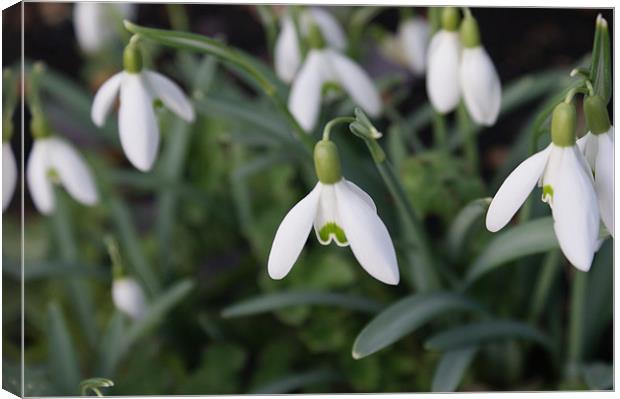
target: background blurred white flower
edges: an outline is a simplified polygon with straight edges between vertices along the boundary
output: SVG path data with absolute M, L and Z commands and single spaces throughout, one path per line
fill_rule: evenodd
M 3 213 L 8 206 L 14 193 L 17 181 L 17 167 L 15 158 L 9 142 L 2 142 L 2 183 L 3 205 Z
M 133 319 L 139 319 L 144 316 L 147 306 L 147 301 L 141 286 L 135 279 L 128 277 L 122 277 L 113 279 L 112 292 L 113 302 L 118 309 Z
M 93 53 L 101 50 L 114 35 L 116 29 L 115 25 L 123 19 L 129 18 L 130 20 L 135 15 L 137 6 L 135 4 L 119 2 L 109 3 L 85 2 L 79 2 L 74 5 L 74 12 L 73 19 L 75 32 L 79 46 L 84 52 Z

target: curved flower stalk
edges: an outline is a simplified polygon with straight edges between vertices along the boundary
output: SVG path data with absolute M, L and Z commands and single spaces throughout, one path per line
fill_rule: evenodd
M 492 232 L 498 231 L 508 223 L 527 198 L 536 184 L 543 187 L 542 200 L 550 205 L 554 222 L 554 230 L 562 251 L 571 264 L 583 271 L 589 270 L 594 254 L 598 248 L 599 220 L 599 212 L 596 194 L 593 187 L 593 178 L 584 158 L 575 142 L 575 125 L 576 113 L 572 104 L 562 103 L 555 108 L 552 119 L 552 142 L 548 147 L 525 160 L 508 176 L 492 200 L 486 218 L 487 229 Z
M 274 61 L 276 73 L 280 79 L 287 83 L 291 83 L 295 77 L 300 67 L 302 56 L 300 45 L 294 22 L 290 15 L 285 15 L 281 20 L 281 30 L 276 40 L 274 52 Z M 328 46 L 339 51 L 344 51 L 346 44 L 345 35 L 337 20 L 327 11 L 321 8 L 315 7 L 310 7 L 303 10 L 299 16 L 299 33 L 305 37 L 309 35 L 311 25 L 316 24 L 324 38 Z
M 36 138 L 28 159 L 26 171 L 27 184 L 34 204 L 39 211 L 44 214 L 49 214 L 55 210 L 55 198 L 52 184 L 57 183 L 62 185 L 75 200 L 85 205 L 95 205 L 98 201 L 98 194 L 94 180 L 88 166 L 81 156 L 70 143 L 58 137 L 50 136 Z
M 194 109 L 191 103 L 176 83 L 159 73 L 142 68 L 142 59 L 135 35 L 125 49 L 124 58 L 124 71 L 117 73 L 107 80 L 99 89 L 94 99 L 91 111 L 91 117 L 96 126 L 102 127 L 119 91 L 120 92 L 119 125 L 119 134 L 122 147 L 129 161 L 138 169 L 142 171 L 147 171 L 151 169 L 157 155 L 160 137 L 158 123 L 154 108 L 154 104 L 158 99 L 169 109 L 187 122 L 192 122 L 195 117 Z
M 406 64 L 412 73 L 417 76 L 423 76 L 426 70 L 427 53 L 429 42 L 430 27 L 424 18 L 418 17 L 412 17 L 404 21 L 399 25 L 398 32 L 398 39 Z
M 490 126 L 495 123 L 499 114 L 502 93 L 500 80 L 494 65 L 487 52 L 480 43 L 478 26 L 476 21 L 470 14 L 465 17 L 461 26 L 461 39 L 463 47 L 459 72 L 460 85 L 466 107 L 473 120 L 477 123 L 484 126 Z
M 10 203 L 16 187 L 17 179 L 17 164 L 10 143 L 7 141 L 3 141 L 2 146 L 2 183 L 3 205 L 3 212 L 5 211 Z
M 613 238 L 614 234 L 614 127 L 611 125 L 604 101 L 600 96 L 590 96 L 585 99 L 584 106 L 586 118 L 590 131 L 583 137 L 578 140 L 577 144 L 584 155 L 594 177 L 594 188 L 596 192 L 601 220 Z
M 94 53 L 100 51 L 105 45 L 114 35 L 114 25 L 116 20 L 120 21 L 127 18 L 132 19 L 136 12 L 136 4 L 118 2 L 114 3 L 80 2 L 74 5 L 73 18 L 74 28 L 78 43 L 81 49 L 87 53 Z
M 136 280 L 130 277 L 120 277 L 114 279 L 112 287 L 112 296 L 114 304 L 117 309 L 133 319 L 139 319 L 143 317 L 147 308 L 147 302 L 142 288 Z
M 460 18 L 458 10 L 452 7 L 448 7 L 443 10 L 442 19 L 442 27 L 432 38 L 428 48 L 427 63 L 427 78 L 426 83 L 429 99 L 434 109 L 441 113 L 447 113 L 453 111 L 458 105 L 460 98 L 459 68 L 461 53 L 461 43 L 459 37 L 458 27 Z
M 382 107 L 380 95 L 372 80 L 364 70 L 357 63 L 335 50 L 325 47 L 321 33 L 316 29 L 312 30 L 313 47 L 309 52 L 304 64 L 292 85 L 288 105 L 290 111 L 305 131 L 310 131 L 314 128 L 319 114 L 325 84 L 334 84 L 343 88 L 353 101 L 374 118 L 381 113 Z
M 319 181 L 311 192 L 291 209 L 283 219 L 276 233 L 268 259 L 268 273 L 272 279 L 281 279 L 287 275 L 298 258 L 313 226 L 318 240 L 322 245 L 329 245 L 333 240 L 339 247 L 350 246 L 360 265 L 372 276 L 383 283 L 395 285 L 400 281 L 395 250 L 389 232 L 377 214 L 376 208 L 370 196 L 353 183 L 345 179 L 341 174 L 337 149 L 334 143 L 328 139 L 328 132 L 322 141 L 318 141 L 314 151 L 315 167 Z

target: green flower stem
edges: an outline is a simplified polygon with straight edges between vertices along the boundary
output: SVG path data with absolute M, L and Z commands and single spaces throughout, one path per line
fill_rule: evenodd
M 436 148 L 443 152 L 447 152 L 447 127 L 445 115 L 442 114 L 435 111 L 433 111 L 433 133 L 434 141 Z
M 479 161 L 479 157 L 474 127 L 471 121 L 464 103 L 462 102 L 458 105 L 457 116 L 457 121 L 459 128 L 459 130 L 463 136 L 465 158 L 470 169 L 470 171 L 475 172 L 478 170 Z
M 248 55 L 226 45 L 220 41 L 196 34 L 191 33 L 159 29 L 147 28 L 125 21 L 125 27 L 131 32 L 156 43 L 178 49 L 188 50 L 205 54 L 210 54 L 230 65 L 233 65 L 247 73 L 258 86 L 273 102 L 277 110 L 282 113 L 293 128 L 296 138 L 305 144 L 310 152 L 314 145 L 314 140 L 305 131 L 290 112 L 286 103 L 278 94 L 276 88 L 268 78 L 258 69 L 254 66 Z
M 357 120 L 353 117 L 337 117 L 337 118 L 330 120 L 325 126 L 323 132 L 323 140 L 330 140 L 331 130 L 335 125 L 346 123 L 351 123 Z
M 529 318 L 531 324 L 534 324 L 539 318 L 544 308 L 551 293 L 552 286 L 557 280 L 557 276 L 560 270 L 560 266 L 561 252 L 557 249 L 556 249 L 549 252 L 545 258 L 543 264 L 536 281 Z
M 587 287 L 587 273 L 575 269 L 571 292 L 570 322 L 568 332 L 568 352 L 566 370 L 566 379 L 572 380 L 578 377 L 583 354 L 584 320 L 585 322 L 585 306 Z
M 79 320 L 81 328 L 91 348 L 95 348 L 98 342 L 96 327 L 95 314 L 95 308 L 92 296 L 92 289 L 83 278 L 71 277 L 63 280 L 64 285 L 70 302 Z M 72 226 L 72 222 L 67 205 L 65 196 L 57 186 L 55 189 L 56 208 L 51 217 L 51 222 L 53 234 L 59 251 L 60 258 L 64 261 L 71 263 L 79 263 L 78 251 Z
M 166 9 L 170 23 L 171 27 L 175 30 L 180 31 L 186 31 L 190 29 L 189 20 L 184 4 L 166 4 Z

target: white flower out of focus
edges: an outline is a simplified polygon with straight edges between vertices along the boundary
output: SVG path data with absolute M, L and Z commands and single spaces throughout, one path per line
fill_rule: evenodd
M 193 106 L 177 84 L 162 74 L 142 68 L 140 52 L 133 38 L 125 50 L 124 60 L 125 64 L 125 70 L 114 75 L 105 82 L 99 89 L 94 99 L 91 111 L 91 117 L 95 125 L 102 127 L 107 115 L 111 109 L 119 92 L 120 101 L 118 121 L 120 139 L 123 150 L 130 162 L 138 169 L 145 172 L 152 168 L 158 152 L 160 137 L 158 122 L 154 107 L 155 100 L 159 100 L 169 109 L 187 122 L 192 122 L 195 117 Z
M 329 245 L 333 240 L 339 247 L 349 246 L 360 265 L 373 277 L 387 284 L 397 285 L 400 279 L 395 251 L 389 232 L 377 214 L 376 207 L 370 196 L 357 186 L 343 177 L 340 172 L 340 165 L 335 144 L 327 139 L 318 142 L 315 148 L 315 165 L 319 181 L 311 192 L 291 209 L 283 219 L 276 233 L 268 259 L 268 273 L 272 279 L 282 279 L 289 273 L 300 254 L 313 226 L 318 240 L 322 245 Z
M 74 4 L 73 16 L 74 28 L 78 43 L 81 49 L 87 53 L 94 53 L 100 51 L 115 34 L 115 24 L 124 19 L 132 19 L 137 9 L 135 4 L 119 2 L 111 3 L 83 2 L 79 2 Z
M 404 60 L 409 69 L 414 75 L 419 76 L 424 75 L 426 70 L 427 54 L 429 39 L 430 28 L 426 20 L 420 17 L 412 17 L 402 22 L 399 27 L 398 32 L 398 39 Z
M 35 206 L 42 214 L 49 214 L 55 210 L 55 201 L 53 183 L 60 183 L 72 198 L 85 205 L 95 205 L 98 200 L 98 194 L 93 177 L 88 166 L 82 157 L 69 142 L 55 136 L 47 136 L 35 140 L 28 159 L 26 171 L 26 177 L 28 188 Z
M 302 57 L 299 40 L 295 27 L 294 22 L 290 15 L 286 15 L 281 18 L 281 27 L 280 32 L 276 40 L 274 52 L 274 61 L 276 73 L 281 80 L 287 83 L 291 83 L 295 77 L 300 67 Z M 304 9 L 299 16 L 299 24 L 300 34 L 305 38 L 309 33 L 311 24 L 316 24 L 316 25 L 325 39 L 326 43 L 329 47 L 339 51 L 344 51 L 346 44 L 345 35 L 337 20 L 327 11 L 321 8 L 315 7 L 310 7 Z
M 147 308 L 147 302 L 142 288 L 136 280 L 130 277 L 122 277 L 114 279 L 112 287 L 112 296 L 115 307 L 128 316 L 133 319 L 139 319 L 143 317 Z
M 6 210 L 14 193 L 17 181 L 17 167 L 16 160 L 9 142 L 7 141 L 3 141 L 2 146 L 2 183 L 3 205 L 3 212 Z
M 552 142 L 548 147 L 525 160 L 507 177 L 490 204 L 486 219 L 487 230 L 497 232 L 509 222 L 537 184 L 543 187 L 542 200 L 550 205 L 554 222 L 554 230 L 562 251 L 571 264 L 583 271 L 589 271 L 594 254 L 598 248 L 599 222 L 599 210 L 593 184 L 593 178 L 584 158 L 575 142 L 575 127 L 576 113 L 572 104 L 562 103 L 554 110 L 552 121 Z

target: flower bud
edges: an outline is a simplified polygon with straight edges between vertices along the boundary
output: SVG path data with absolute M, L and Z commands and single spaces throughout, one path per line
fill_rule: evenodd
M 596 135 L 608 132 L 611 126 L 611 125 L 605 102 L 600 96 L 597 95 L 593 96 L 587 96 L 584 101 L 584 111 L 587 125 L 592 134 Z
M 334 184 L 342 179 L 341 166 L 337 148 L 335 144 L 330 140 L 321 140 L 315 145 L 314 152 L 315 171 L 320 182 L 326 184 Z
M 325 47 L 326 43 L 322 33 L 318 25 L 314 23 L 310 23 L 309 26 L 307 39 L 310 48 L 321 49 Z
M 468 15 L 463 21 L 460 28 L 460 36 L 462 45 L 466 48 L 474 48 L 480 46 L 480 36 L 479 31 L 478 24 L 475 18 L 470 15 Z
M 130 43 L 125 47 L 123 55 L 123 66 L 125 71 L 131 73 L 139 73 L 142 69 L 142 55 L 141 51 L 137 42 L 137 38 L 135 35 L 130 41 Z
M 576 126 L 576 111 L 574 105 L 571 103 L 562 102 L 556 106 L 553 112 L 551 124 L 551 135 L 553 144 L 560 147 L 569 147 L 574 145 L 576 140 L 575 132 Z
M 460 15 L 458 9 L 454 7 L 445 7 L 443 10 L 441 20 L 442 29 L 448 31 L 457 31 L 460 21 Z

